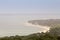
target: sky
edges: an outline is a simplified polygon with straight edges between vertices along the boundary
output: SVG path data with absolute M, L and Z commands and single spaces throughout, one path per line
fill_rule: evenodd
M 5 13 L 10 14 L 18 14 L 16 13 L 23 14 L 60 14 L 60 0 L 0 0 L 0 14 L 7 14 Z

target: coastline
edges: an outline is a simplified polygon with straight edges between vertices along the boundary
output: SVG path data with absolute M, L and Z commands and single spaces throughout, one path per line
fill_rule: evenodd
M 44 33 L 50 30 L 50 27 L 41 25 L 37 25 L 30 23 L 26 22 L 25 25 L 27 26 L 31 26 L 41 28 L 46 29 L 41 31 L 40 30 L 40 34 L 42 32 L 44 32 Z

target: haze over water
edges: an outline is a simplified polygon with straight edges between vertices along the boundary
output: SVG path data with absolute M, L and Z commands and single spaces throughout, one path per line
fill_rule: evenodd
M 42 27 L 34 26 L 27 24 L 25 23 L 28 23 L 29 20 L 34 20 L 47 19 L 51 19 L 55 18 L 53 19 L 59 18 L 59 15 L 55 16 L 57 15 L 0 15 L 0 36 L 5 36 L 18 35 L 26 35 L 34 33 L 41 32 L 48 29 L 46 26 L 45 28 L 41 26 Z

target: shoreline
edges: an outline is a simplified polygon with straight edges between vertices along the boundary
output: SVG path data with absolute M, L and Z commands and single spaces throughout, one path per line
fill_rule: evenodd
M 26 26 L 31 26 L 41 28 L 46 29 L 39 32 L 42 33 L 40 32 L 44 32 L 44 33 L 50 30 L 50 27 L 41 25 L 35 25 L 31 23 L 26 22 Z

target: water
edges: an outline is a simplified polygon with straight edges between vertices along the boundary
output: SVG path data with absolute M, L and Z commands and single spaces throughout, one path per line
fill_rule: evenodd
M 36 20 L 45 19 L 49 19 L 53 18 L 51 19 L 55 18 L 53 19 L 59 18 L 58 14 L 57 16 L 53 15 L 0 15 L 0 36 L 6 36 L 19 35 L 26 35 L 39 32 L 44 31 L 48 29 L 48 27 L 44 27 L 40 26 L 41 27 L 35 26 L 37 25 L 33 26 L 28 24 L 25 24 L 30 20 Z

